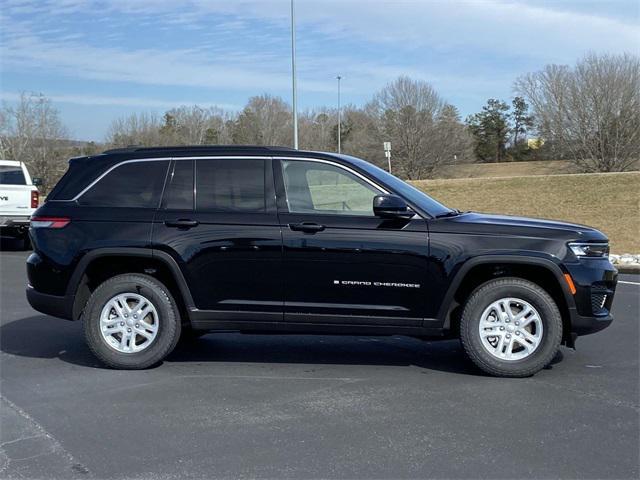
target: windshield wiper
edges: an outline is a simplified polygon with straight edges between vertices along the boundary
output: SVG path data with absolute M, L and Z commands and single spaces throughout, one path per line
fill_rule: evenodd
M 435 216 L 435 218 L 439 218 L 452 217 L 460 215 L 462 213 L 461 211 L 457 209 L 456 209 L 451 210 L 451 211 L 439 214 Z

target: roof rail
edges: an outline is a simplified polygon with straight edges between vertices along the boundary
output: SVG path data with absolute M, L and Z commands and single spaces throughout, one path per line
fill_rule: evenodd
M 267 152 L 276 151 L 295 151 L 292 147 L 275 146 L 241 145 L 191 145 L 189 146 L 178 146 L 146 147 L 134 146 L 105 150 L 103 154 L 131 153 L 138 152 L 154 152 L 187 151 L 230 151 L 228 150 L 245 151 Z

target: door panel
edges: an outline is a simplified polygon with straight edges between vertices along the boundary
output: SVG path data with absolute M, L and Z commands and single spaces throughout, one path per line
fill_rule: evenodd
M 261 320 L 258 312 L 271 312 L 271 319 L 282 320 L 282 248 L 281 231 L 276 215 L 270 159 L 253 159 L 197 159 L 195 165 L 195 209 L 162 209 L 154 222 L 154 248 L 165 250 L 176 258 L 189 285 L 196 307 L 200 310 L 210 310 L 220 312 L 234 312 L 256 312 L 256 320 Z M 178 201 L 166 200 L 176 204 L 189 203 L 183 197 Z M 175 160 L 176 165 L 191 160 Z M 170 183 L 166 191 L 171 192 Z
M 318 177 L 297 172 L 287 178 L 286 169 L 288 164 L 277 164 L 275 173 L 278 196 L 279 217 L 283 235 L 285 283 L 285 321 L 325 323 L 421 326 L 426 298 L 425 283 L 428 259 L 428 236 L 426 222 L 417 216 L 408 221 L 387 220 L 376 217 L 365 208 L 360 193 L 348 186 L 349 180 L 330 178 L 336 188 L 326 185 L 313 185 L 308 193 L 304 187 L 293 189 L 285 183 Z M 383 192 L 374 188 L 371 192 L 370 209 L 375 195 Z M 295 194 L 292 203 L 285 195 L 293 190 Z M 315 229 L 305 231 L 300 226 L 315 225 Z M 317 191 L 326 190 L 317 202 Z M 306 210 L 299 213 L 290 213 L 289 209 Z M 360 215 L 349 214 L 358 208 Z M 321 208 L 333 213 L 318 213 Z

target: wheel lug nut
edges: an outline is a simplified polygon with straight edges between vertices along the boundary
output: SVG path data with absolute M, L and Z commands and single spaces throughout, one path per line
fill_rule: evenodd
M 515 322 L 515 325 L 518 326 L 519 326 L 519 322 Z
M 126 324 L 124 322 L 120 322 L 120 326 L 124 326 Z
M 135 313 L 133 316 L 134 319 L 137 319 L 137 315 Z
M 126 319 L 128 316 L 128 314 L 125 313 L 124 316 Z
M 507 334 L 506 337 L 507 339 L 511 338 L 511 335 Z
M 520 335 L 520 332 L 518 331 L 517 330 L 516 335 Z
M 503 331 L 505 330 L 505 327 L 500 327 L 500 330 Z
M 131 332 L 131 328 L 127 328 L 127 332 Z
M 136 323 L 135 326 L 137 328 L 139 328 L 139 324 Z

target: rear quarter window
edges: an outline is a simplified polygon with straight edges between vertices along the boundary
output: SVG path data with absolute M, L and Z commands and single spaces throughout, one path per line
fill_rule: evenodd
M 116 167 L 99 180 L 78 198 L 78 204 L 88 206 L 146 208 L 157 208 L 160 200 L 169 164 L 169 160 L 164 161 L 137 161 L 125 163 Z
M 26 185 L 26 180 L 22 168 L 18 166 L 8 166 L 0 166 L 0 184 L 11 185 Z

